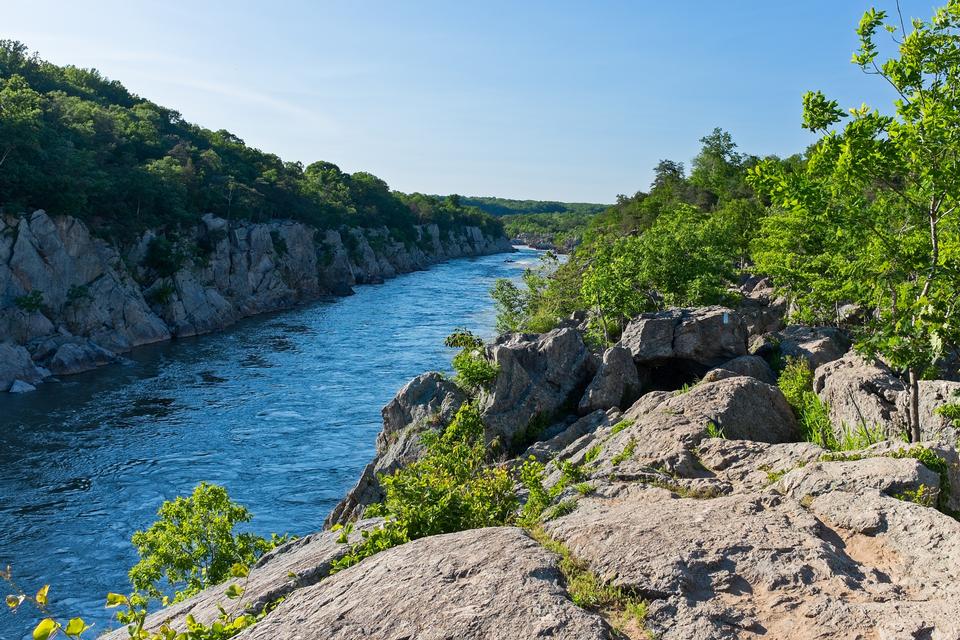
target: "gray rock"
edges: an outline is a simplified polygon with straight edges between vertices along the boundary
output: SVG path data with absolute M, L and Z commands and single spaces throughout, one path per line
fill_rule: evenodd
M 544 524 L 548 532 L 562 541 L 600 577 L 650 598 L 647 628 L 664 640 L 693 638 L 713 640 L 762 636 L 827 639 L 841 637 L 924 637 L 904 634 L 928 630 L 926 637 L 951 638 L 960 632 L 957 578 L 960 565 L 952 560 L 960 550 L 960 524 L 931 509 L 870 493 L 830 492 L 812 501 L 816 518 L 796 501 L 770 494 L 730 496 L 704 500 L 677 499 L 666 490 L 623 484 L 618 492 L 582 499 L 571 514 Z
M 811 369 L 815 369 L 824 364 L 842 357 L 850 349 L 850 340 L 841 330 L 830 327 L 810 327 L 799 325 L 792 325 L 773 335 L 779 348 L 780 354 L 783 358 L 796 357 L 803 357 L 809 362 Z
M 344 544 L 337 541 L 343 533 L 327 531 L 308 535 L 280 546 L 261 557 L 246 579 L 233 579 L 206 589 L 192 597 L 149 615 L 143 627 L 150 632 L 165 624 L 178 631 L 186 630 L 186 616 L 191 615 L 200 623 L 210 625 L 218 620 L 220 615 L 219 607 L 238 612 L 259 613 L 269 604 L 298 590 L 311 586 L 329 575 L 332 563 L 346 555 L 352 545 L 360 541 L 362 532 L 370 530 L 382 522 L 379 518 L 357 522 Z M 125 640 L 130 637 L 125 627 L 100 636 L 102 640 Z M 233 584 L 243 587 L 243 595 L 237 600 L 228 599 L 226 591 Z
M 701 464 L 723 482 L 729 484 L 733 493 L 757 492 L 769 487 L 778 477 L 791 470 L 818 461 L 826 451 L 817 445 L 805 442 L 773 444 L 744 440 L 730 440 L 722 438 L 709 438 L 699 443 L 698 454 Z
M 597 410 L 628 406 L 641 394 L 641 381 L 629 350 L 619 346 L 614 346 L 605 351 L 599 369 L 580 400 L 578 408 L 582 416 Z
M 15 380 L 9 389 L 9 393 L 25 393 L 37 390 L 35 386 L 25 382 L 21 380 Z
M 481 398 L 480 407 L 489 440 L 497 438 L 509 449 L 519 444 L 528 434 L 528 427 L 534 419 L 551 419 L 560 411 L 572 413 L 592 373 L 591 357 L 578 331 L 566 328 L 535 336 L 520 334 L 509 335 L 489 348 L 490 358 L 501 368 L 493 388 Z
M 46 365 L 54 375 L 68 375 L 90 370 L 117 361 L 118 356 L 114 353 L 100 347 L 91 341 L 81 340 L 65 342 L 60 345 Z
M 617 422 L 620 416 L 619 410 L 614 408 L 606 411 L 599 409 L 581 418 L 551 438 L 534 443 L 522 454 L 521 458 L 526 459 L 532 456 L 540 462 L 546 462 L 562 452 L 564 460 L 584 447 L 588 442 L 583 440 L 583 436 L 593 433 L 601 428 L 611 426 Z M 571 447 L 576 442 L 580 443 L 580 447 Z
M 651 364 L 673 359 L 687 360 L 703 365 L 714 366 L 735 357 L 746 354 L 747 327 L 743 319 L 737 312 L 721 307 L 704 307 L 693 309 L 677 309 L 640 315 L 629 323 L 622 335 L 619 345 L 629 349 L 636 364 Z
M 0 390 L 7 391 L 17 380 L 33 385 L 40 383 L 44 376 L 42 371 L 35 365 L 28 352 L 24 347 L 6 343 L 0 343 Z
M 814 377 L 814 389 L 829 406 L 831 420 L 838 435 L 842 436 L 844 431 L 864 426 L 871 428 L 879 427 L 887 437 L 897 437 L 907 429 L 906 414 L 898 411 L 898 399 L 906 390 L 906 386 L 884 366 L 866 361 L 856 353 L 850 353 L 843 357 L 825 364 L 816 369 Z
M 358 482 L 328 516 L 326 523 L 328 527 L 338 523 L 343 524 L 360 517 L 365 507 L 382 500 L 384 496 L 378 477 L 383 474 L 389 475 L 402 466 L 418 459 L 422 453 L 421 438 L 426 429 L 442 429 L 448 424 L 462 404 L 466 401 L 466 397 L 456 385 L 438 373 L 432 372 L 416 377 L 401 389 L 394 398 L 382 409 L 383 427 L 377 439 L 374 459 L 365 467 Z
M 753 355 L 746 355 L 735 358 L 720 365 L 721 369 L 733 372 L 734 374 L 756 378 L 762 382 L 772 385 L 776 384 L 777 380 L 775 375 L 770 367 L 764 359 Z
M 892 496 L 897 496 L 909 490 L 916 491 L 921 485 L 938 492 L 940 484 L 938 475 L 917 461 L 911 458 L 896 459 L 887 457 L 873 457 L 861 460 L 821 462 L 812 463 L 788 472 L 775 484 L 776 488 L 798 500 L 808 496 L 817 496 L 832 491 L 847 491 L 854 492 L 868 488 L 877 490 Z
M 237 640 L 276 640 L 313 637 L 334 640 L 373 638 L 385 640 L 420 639 L 515 640 L 547 637 L 572 640 L 611 639 L 617 636 L 599 616 L 573 604 L 566 593 L 556 557 L 517 528 L 490 528 L 425 538 L 382 552 L 311 587 L 295 591 L 261 622 L 237 636 Z

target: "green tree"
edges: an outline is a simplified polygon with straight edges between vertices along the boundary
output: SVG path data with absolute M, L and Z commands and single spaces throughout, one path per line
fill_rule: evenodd
M 755 250 L 756 263 L 789 294 L 803 319 L 822 321 L 836 319 L 838 305 L 854 302 L 870 313 L 857 346 L 868 355 L 879 357 L 908 377 L 910 394 L 910 438 L 919 440 L 918 381 L 957 340 L 956 304 L 960 298 L 960 247 L 956 209 L 960 183 L 960 1 L 952 0 L 928 21 L 886 23 L 887 13 L 870 9 L 857 28 L 861 46 L 852 59 L 864 72 L 882 78 L 896 94 L 890 116 L 863 105 L 846 113 L 819 91 L 805 94 L 803 126 L 823 136 L 811 150 L 805 166 L 791 171 L 780 163 L 762 162 L 752 173 L 752 182 L 770 197 L 775 211 L 765 222 Z M 892 34 L 897 51 L 893 57 L 879 62 L 878 32 L 882 30 Z
M 251 521 L 251 515 L 247 509 L 231 501 L 226 488 L 201 482 L 194 490 L 191 496 L 164 502 L 158 510 L 158 519 L 147 530 L 136 532 L 131 539 L 141 559 L 130 569 L 129 577 L 136 592 L 149 599 L 158 599 L 165 605 L 171 601 L 179 601 L 198 592 L 206 586 L 222 582 L 231 576 L 231 570 L 237 563 L 249 567 L 265 552 L 277 544 L 282 539 L 267 540 L 251 533 L 235 533 L 236 525 Z

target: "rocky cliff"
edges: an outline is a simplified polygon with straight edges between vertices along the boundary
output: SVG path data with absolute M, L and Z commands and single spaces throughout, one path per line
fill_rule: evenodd
M 123 353 L 139 345 L 219 330 L 246 316 L 287 307 L 323 296 L 349 294 L 353 285 L 378 282 L 443 260 L 512 250 L 506 237 L 487 237 L 475 226 L 445 233 L 435 225 L 417 226 L 405 241 L 393 237 L 387 228 L 321 230 L 296 222 L 280 221 L 258 224 L 234 223 L 207 214 L 195 228 L 168 238 L 150 230 L 129 247 L 118 247 L 94 236 L 82 222 L 70 217 L 53 217 L 40 210 L 30 215 L 0 217 L 0 390 L 26 391 L 50 376 L 73 374 L 115 361 Z
M 544 335 L 505 335 L 487 348 L 487 356 L 499 364 L 498 379 L 475 399 L 490 439 L 502 444 L 500 465 L 511 469 L 530 456 L 547 464 L 545 486 L 559 488 L 536 533 L 506 525 L 422 538 L 381 552 L 331 576 L 331 566 L 379 521 L 364 518 L 364 507 L 383 498 L 377 474 L 392 472 L 422 455 L 419 437 L 427 429 L 443 429 L 467 396 L 438 374 L 424 374 L 405 386 L 383 410 L 384 424 L 375 459 L 329 519 L 329 524 L 353 523 L 353 530 L 319 532 L 271 552 L 252 571 L 241 605 L 256 613 L 283 596 L 283 602 L 239 638 L 536 638 L 603 639 L 860 638 L 954 640 L 960 636 L 960 481 L 956 427 L 934 409 L 960 392 L 960 383 L 928 380 L 922 390 L 923 443 L 903 443 L 903 386 L 891 370 L 853 355 L 847 337 L 834 329 L 783 325 L 783 309 L 760 287 L 737 309 L 714 307 L 645 314 L 631 321 L 618 345 L 597 354 L 584 343 L 579 317 Z M 806 359 L 815 370 L 815 389 L 829 404 L 837 436 L 858 423 L 881 427 L 890 439 L 853 451 L 829 451 L 802 439 L 802 426 L 778 386 L 774 363 L 786 356 Z M 188 612 L 201 621 L 214 621 L 227 586 L 222 584 L 147 619 L 151 629 L 165 621 L 180 629 Z M 606 606 L 584 598 L 585 584 L 644 603 L 627 625 Z M 576 469 L 578 485 L 563 482 Z

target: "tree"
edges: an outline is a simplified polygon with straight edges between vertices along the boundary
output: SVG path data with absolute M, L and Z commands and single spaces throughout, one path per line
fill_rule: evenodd
M 158 511 L 159 518 L 146 531 L 137 531 L 131 539 L 141 558 L 128 574 L 134 589 L 144 597 L 159 599 L 165 605 L 172 599 L 165 589 L 168 585 L 174 590 L 173 601 L 179 601 L 196 593 L 206 586 L 219 583 L 230 577 L 232 568 L 238 563 L 249 567 L 258 557 L 283 539 L 267 540 L 250 533 L 234 533 L 235 525 L 250 521 L 251 515 L 247 509 L 231 501 L 225 488 L 201 482 L 194 490 L 192 495 L 165 502 Z
M 864 72 L 884 80 L 896 93 L 891 116 L 863 105 L 846 113 L 819 91 L 804 95 L 803 127 L 823 135 L 809 153 L 807 165 L 790 170 L 781 163 L 763 161 L 751 173 L 752 184 L 770 196 L 775 211 L 764 223 L 754 253 L 758 268 L 773 275 L 778 285 L 788 293 L 802 318 L 815 321 L 837 320 L 839 304 L 855 303 L 870 313 L 857 338 L 860 351 L 881 359 L 908 377 L 910 402 L 910 438 L 919 441 L 918 379 L 933 368 L 948 346 L 958 341 L 956 309 L 960 294 L 960 239 L 958 235 L 957 210 L 960 182 L 960 0 L 952 0 L 928 21 L 913 20 L 908 27 L 899 15 L 896 24 L 887 23 L 887 12 L 870 9 L 857 27 L 861 45 L 852 59 Z M 880 63 L 877 35 L 881 28 L 892 35 L 898 54 Z

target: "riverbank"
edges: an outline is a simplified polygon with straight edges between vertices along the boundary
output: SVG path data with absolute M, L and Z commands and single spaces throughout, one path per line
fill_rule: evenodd
M 0 390 L 28 391 L 52 376 L 70 375 L 115 362 L 136 346 L 218 331 L 245 317 L 292 306 L 331 295 L 349 295 L 354 285 L 381 282 L 398 274 L 419 270 L 452 258 L 493 254 L 513 250 L 507 238 L 486 236 L 479 228 L 469 226 L 443 231 L 435 224 L 413 227 L 410 238 L 398 239 L 387 229 L 348 228 L 319 230 L 299 222 L 235 223 L 207 214 L 194 229 L 173 236 L 150 230 L 129 246 L 117 247 L 93 236 L 84 223 L 68 216 L 54 218 L 39 210 L 28 216 L 0 218 Z
M 954 638 L 960 634 L 960 552 L 958 430 L 938 408 L 957 399 L 960 383 L 943 380 L 921 381 L 919 409 L 922 443 L 903 442 L 909 408 L 907 389 L 891 370 L 854 353 L 848 336 L 833 327 L 784 326 L 785 305 L 758 283 L 739 308 L 705 307 L 641 314 L 628 324 L 618 344 L 598 352 L 588 345 L 580 316 L 545 334 L 505 334 L 481 349 L 491 374 L 480 389 L 460 386 L 446 377 L 427 373 L 412 380 L 386 405 L 375 457 L 327 522 L 329 528 L 270 553 L 252 569 L 240 601 L 247 611 L 266 616 L 236 636 L 245 640 L 295 638 L 304 631 L 331 637 L 450 637 L 477 639 L 554 637 L 582 640 L 796 637 Z M 147 618 L 150 629 L 164 621 L 180 629 L 187 612 L 206 625 L 215 620 L 229 581 Z M 472 444 L 467 424 L 490 446 L 493 465 L 451 469 L 450 447 Z M 508 510 L 473 524 L 484 496 L 503 501 Z M 432 429 L 444 435 L 421 446 L 420 435 Z M 397 472 L 399 480 L 381 484 L 379 474 Z M 364 510 L 387 497 L 374 514 Z

